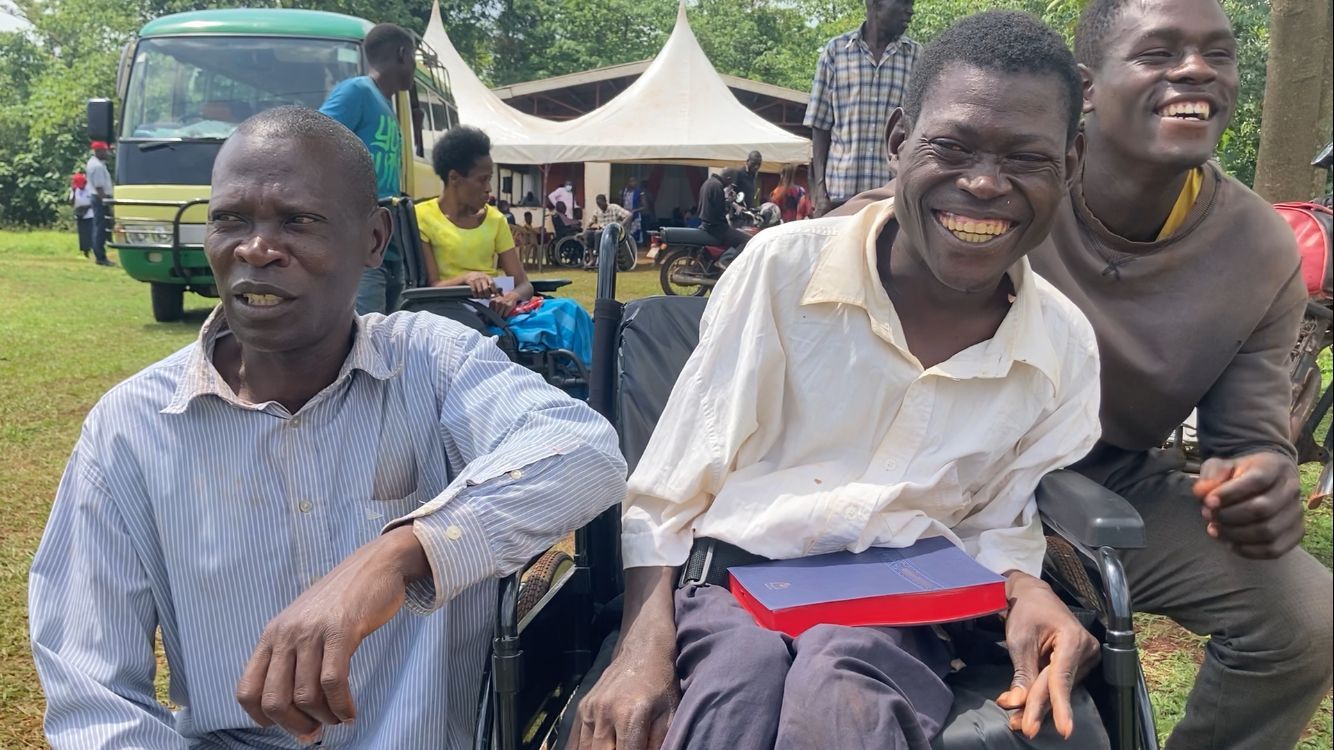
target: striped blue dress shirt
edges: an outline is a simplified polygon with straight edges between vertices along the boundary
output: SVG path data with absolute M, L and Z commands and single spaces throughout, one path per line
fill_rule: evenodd
M 259 729 L 234 699 L 237 683 L 264 626 L 310 585 L 389 526 L 412 522 L 435 574 L 408 587 L 408 607 L 364 641 L 352 660 L 351 685 L 359 712 L 356 724 L 325 729 L 322 748 L 461 749 L 469 746 L 496 603 L 496 580 L 625 496 L 625 466 L 611 428 L 598 414 L 511 362 L 489 341 L 456 324 L 425 313 L 359 318 L 351 351 L 337 379 L 293 415 L 277 403 L 251 404 L 238 400 L 210 362 L 215 340 L 229 334 L 220 312 L 214 312 L 195 343 L 123 382 L 105 395 L 89 414 L 62 480 L 31 574 L 29 600 L 33 653 L 48 701 L 46 735 L 57 750 L 297 748 L 297 741 L 276 728 Z M 154 632 L 160 628 L 171 673 L 170 696 L 180 709 L 171 713 L 154 699 Z
M 806 127 L 830 131 L 831 138 L 824 176 L 827 193 L 833 202 L 844 202 L 861 192 L 883 186 L 890 178 L 886 131 L 890 115 L 903 104 L 909 81 L 920 54 L 920 45 L 905 36 L 886 47 L 879 60 L 874 59 L 860 28 L 830 40 L 820 54 L 804 121 Z

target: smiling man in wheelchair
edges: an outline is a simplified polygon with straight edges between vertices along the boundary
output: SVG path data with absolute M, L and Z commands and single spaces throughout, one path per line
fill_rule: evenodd
M 1015 672 L 1010 687 L 994 701 L 1013 712 L 1010 728 L 1037 736 L 1050 711 L 1056 732 L 1083 748 L 1101 746 L 1101 725 L 1073 723 L 1072 689 L 1097 661 L 1097 643 L 1038 575 L 1046 548 L 1033 494 L 1042 476 L 1083 456 L 1098 436 L 1098 363 L 1091 325 L 1066 298 L 1031 272 L 1024 255 L 1044 239 L 1079 158 L 1080 84 L 1075 62 L 1060 37 L 1024 13 L 989 12 L 961 20 L 924 52 L 904 109 L 891 119 L 889 145 L 901 164 L 899 195 L 852 217 L 791 224 L 761 235 L 718 287 L 700 326 L 700 337 L 631 480 L 621 531 L 627 582 L 621 637 L 612 662 L 580 704 L 568 748 L 724 748 L 728 750 L 929 748 L 954 702 L 946 678 L 964 650 L 935 628 L 814 627 L 794 639 L 758 626 L 726 589 L 728 564 L 906 544 L 943 535 L 1006 579 L 1005 637 Z

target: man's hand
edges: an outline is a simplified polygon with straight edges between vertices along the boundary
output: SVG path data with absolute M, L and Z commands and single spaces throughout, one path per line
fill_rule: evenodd
M 815 190 L 815 197 L 813 202 L 814 218 L 821 218 L 833 209 L 832 201 L 823 187 L 817 186 Z
M 1202 514 L 1208 523 L 1207 534 L 1230 544 L 1235 553 L 1247 558 L 1270 559 L 1279 557 L 1298 545 L 1304 534 L 1303 514 L 1300 502 L 1300 482 L 1296 466 L 1289 457 L 1271 452 L 1261 452 L 1232 459 L 1211 458 L 1204 463 L 1193 489 L 1202 502 Z
M 357 714 L 349 686 L 350 658 L 363 640 L 393 617 L 403 605 L 407 582 L 430 575 L 429 564 L 411 526 L 400 527 L 360 548 L 302 594 L 267 625 L 237 687 L 237 699 L 249 715 L 262 727 L 277 725 L 307 744 L 319 736 L 322 725 L 350 724 Z
M 660 750 L 680 696 L 674 664 L 674 646 L 650 646 L 646 644 L 626 644 L 618 653 L 596 684 L 580 704 L 573 732 L 564 750 Z
M 1038 579 L 1019 572 L 1007 574 L 1007 596 L 1011 604 L 1006 620 L 1006 642 L 1015 671 L 1010 689 L 997 698 L 998 705 L 1013 712 L 1010 721 L 1011 730 L 1022 731 L 1030 740 L 1036 736 L 1049 710 L 1058 733 L 1068 740 L 1074 729 L 1071 692 L 1097 662 L 1100 655 L 1098 643 L 1070 613 L 1066 606 L 1045 583 Z

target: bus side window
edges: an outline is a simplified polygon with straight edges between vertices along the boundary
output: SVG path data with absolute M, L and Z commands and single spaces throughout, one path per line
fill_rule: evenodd
M 422 84 L 418 84 L 409 90 L 409 103 L 413 126 L 413 138 L 415 155 L 425 159 L 424 131 L 430 127 L 428 122 L 427 103 L 423 101 L 420 90 Z

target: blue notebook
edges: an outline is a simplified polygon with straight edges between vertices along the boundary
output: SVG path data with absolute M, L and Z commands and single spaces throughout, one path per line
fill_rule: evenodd
M 729 568 L 731 590 L 738 600 L 764 627 L 795 635 L 820 623 L 856 626 L 910 626 L 970 619 L 1006 609 L 1004 579 L 979 564 L 944 537 L 931 537 L 906 548 L 872 548 L 860 553 L 843 552 Z

